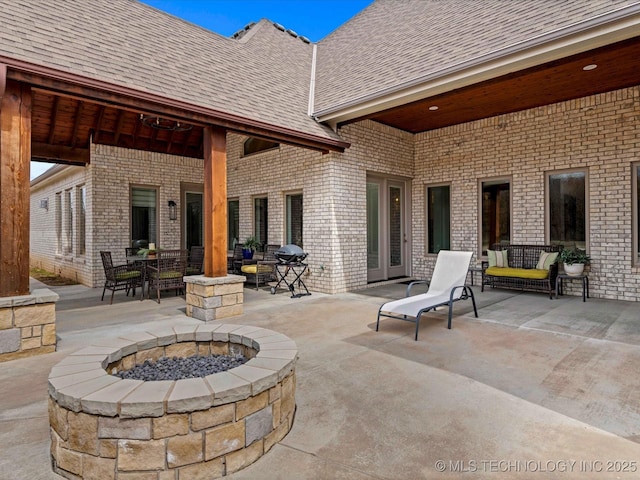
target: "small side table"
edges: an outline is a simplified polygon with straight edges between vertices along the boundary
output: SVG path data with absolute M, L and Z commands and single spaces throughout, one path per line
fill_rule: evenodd
M 586 274 L 576 275 L 569 275 L 565 273 L 559 273 L 556 279 L 555 292 L 556 299 L 558 296 L 558 294 L 563 295 L 563 284 L 562 286 L 564 280 L 582 280 L 582 294 L 583 302 L 585 302 L 587 297 L 589 299 L 589 285 L 588 278 Z

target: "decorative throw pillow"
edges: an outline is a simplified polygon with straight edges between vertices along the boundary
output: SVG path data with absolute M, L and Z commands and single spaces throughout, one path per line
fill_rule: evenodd
M 543 270 L 549 270 L 551 265 L 555 262 L 558 256 L 558 252 L 541 252 L 540 255 L 539 260 L 536 266 L 536 269 Z
M 491 250 L 487 250 L 488 261 L 489 263 L 489 267 L 501 267 L 508 268 L 507 250 L 495 251 Z

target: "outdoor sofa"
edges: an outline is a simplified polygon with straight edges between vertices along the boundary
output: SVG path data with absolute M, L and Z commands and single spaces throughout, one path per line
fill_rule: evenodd
M 481 292 L 487 286 L 494 288 L 502 288 L 526 291 L 545 292 L 552 300 L 555 289 L 555 284 L 558 273 L 558 267 L 557 258 L 562 246 L 556 245 L 511 245 L 495 244 L 488 252 L 488 260 L 482 261 L 482 275 Z

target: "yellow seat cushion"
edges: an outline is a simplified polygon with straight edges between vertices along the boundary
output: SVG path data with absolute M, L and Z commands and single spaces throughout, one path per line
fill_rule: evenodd
M 244 273 L 250 274 L 263 273 L 269 273 L 273 271 L 273 267 L 269 265 L 261 265 L 254 264 L 250 265 L 243 265 L 240 270 Z
M 503 267 L 490 267 L 486 269 L 486 274 L 495 276 L 520 278 L 527 279 L 546 279 L 549 274 L 549 270 L 533 269 L 527 269 Z

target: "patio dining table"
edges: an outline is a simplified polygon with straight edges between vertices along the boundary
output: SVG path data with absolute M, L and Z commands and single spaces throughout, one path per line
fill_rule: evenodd
M 154 263 L 158 260 L 156 256 L 151 257 L 140 255 L 134 255 L 132 256 L 126 256 L 127 263 L 131 263 L 139 267 L 142 275 L 141 287 L 140 300 L 142 301 L 144 298 L 144 293 L 147 274 L 147 267 L 150 263 Z

